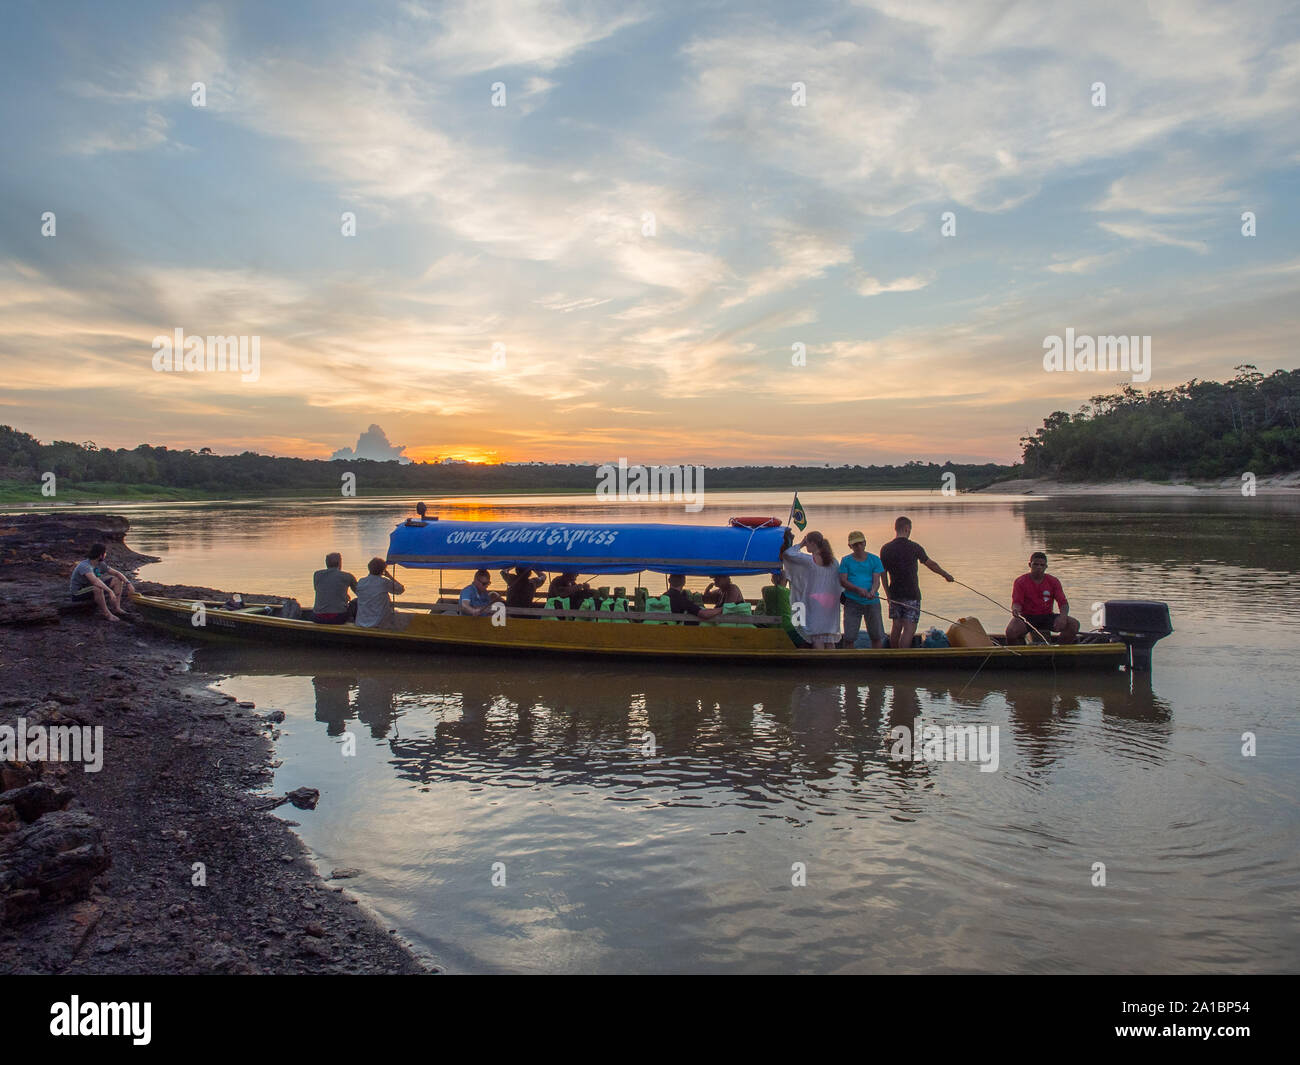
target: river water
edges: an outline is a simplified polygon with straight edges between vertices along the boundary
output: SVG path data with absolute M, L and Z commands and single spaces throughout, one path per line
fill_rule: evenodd
M 1170 603 L 1176 633 L 1157 646 L 1150 676 L 949 672 L 899 674 L 722 668 L 224 648 L 199 651 L 193 667 L 226 692 L 286 711 L 274 789 L 320 788 L 318 810 L 292 813 L 323 869 L 360 868 L 348 884 L 408 939 L 452 970 L 546 972 L 1294 972 L 1300 953 L 1297 771 L 1300 767 L 1299 503 L 1295 499 L 939 496 L 927 493 L 804 493 L 807 515 L 841 553 L 849 529 L 863 529 L 872 551 L 891 536 L 896 513 L 914 518 L 914 538 L 960 580 L 1004 603 L 1031 550 L 1045 549 L 1085 629 L 1095 601 L 1149 597 Z M 164 557 L 143 574 L 153 580 L 295 595 L 310 606 L 310 576 L 331 549 L 358 575 L 410 509 L 410 500 L 129 507 L 131 547 Z M 430 511 L 459 519 L 719 522 L 734 514 L 787 514 L 788 496 L 712 493 L 700 515 L 662 504 L 599 505 L 584 497 L 439 500 Z M 889 729 L 922 722 L 998 727 L 998 770 L 984 773 L 976 763 L 891 760 Z M 991 631 L 1006 624 L 998 606 L 922 571 L 924 608 L 949 617 L 977 614 Z M 437 578 L 425 573 L 408 582 L 408 598 L 428 598 Z

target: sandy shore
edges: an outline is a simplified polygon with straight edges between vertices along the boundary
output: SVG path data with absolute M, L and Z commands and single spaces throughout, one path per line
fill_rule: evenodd
M 1243 480 L 1238 477 L 1209 481 L 1158 482 L 1139 480 L 1100 482 L 1065 482 L 1044 478 L 1024 478 L 1002 481 L 974 491 L 1001 494 L 1057 496 L 1066 495 L 1173 495 L 1186 496 L 1211 494 L 1222 495 L 1242 495 Z M 1260 495 L 1295 494 L 1300 492 L 1300 472 L 1259 477 L 1255 483 L 1255 492 Z
M 271 814 L 265 795 L 251 794 L 270 783 L 278 713 L 213 692 L 187 672 L 191 648 L 134 620 L 112 623 L 88 614 L 58 614 L 71 567 L 91 540 L 108 541 L 110 565 L 129 573 L 148 558 L 130 551 L 123 541 L 129 523 L 113 515 L 0 516 L 0 659 L 5 683 L 0 695 L 0 726 L 103 727 L 103 766 L 89 773 L 78 763 L 26 760 L 0 761 L 0 973 L 416 973 L 428 970 L 346 890 L 347 876 L 323 881 L 291 827 L 312 813 L 286 805 Z M 137 581 L 138 589 L 156 594 L 196 594 L 212 590 L 174 589 Z M 194 883 L 200 862 L 206 884 Z

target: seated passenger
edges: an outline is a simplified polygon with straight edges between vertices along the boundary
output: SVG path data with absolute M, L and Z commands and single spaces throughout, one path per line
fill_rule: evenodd
M 80 604 L 93 604 L 106 620 L 119 621 L 120 602 L 118 592 L 98 574 L 98 568 L 106 564 L 106 545 L 97 542 L 88 549 L 87 557 L 79 562 L 71 573 L 68 596 L 70 602 Z
M 387 573 L 384 559 L 375 556 L 368 564 L 369 575 L 358 581 L 356 585 L 356 624 L 361 627 L 384 628 L 399 628 L 391 594 L 404 594 L 404 586 Z
M 809 647 L 810 645 L 793 625 L 789 581 L 782 570 L 771 575 L 771 586 L 763 589 L 764 610 L 769 615 L 779 618 L 781 626 L 796 647 Z
M 744 603 L 744 597 L 739 587 L 734 584 L 729 576 L 722 575 L 713 578 L 703 594 L 703 600 L 707 603 L 714 603 L 718 605 Z
M 675 614 L 688 614 L 698 619 L 708 620 L 720 616 L 723 612 L 721 607 L 709 608 L 702 607 L 694 602 L 685 588 L 685 576 L 681 574 L 673 574 L 668 577 L 668 595 L 671 612 Z M 697 624 L 697 622 L 686 622 L 686 624 Z
M 536 589 L 544 583 L 546 577 L 539 575 L 534 577 L 530 567 L 516 566 L 513 575 L 509 569 L 501 570 L 501 577 L 506 582 L 507 590 L 505 600 L 508 607 L 517 608 L 529 608 L 533 606 Z
M 566 598 L 570 599 L 571 608 L 577 609 L 582 599 L 591 595 L 589 584 L 578 582 L 578 573 L 570 571 L 561 574 L 551 581 L 548 591 L 548 598 Z
M 1012 605 L 1013 615 L 1005 632 L 1007 644 L 1023 644 L 1031 626 L 1045 638 L 1051 632 L 1060 633 L 1059 643 L 1070 644 L 1075 642 L 1079 627 L 1078 621 L 1068 615 L 1069 606 L 1059 580 L 1047 572 L 1048 560 L 1044 552 L 1034 552 L 1029 559 L 1030 571 L 1015 580 L 1012 592 Z M 1052 613 L 1053 601 L 1060 607 L 1060 613 Z
M 496 592 L 488 589 L 491 579 L 490 575 L 486 569 L 480 569 L 475 572 L 473 582 L 461 592 L 459 603 L 461 614 L 472 616 L 483 616 L 490 613 L 493 604 L 502 601 L 502 597 Z
M 315 572 L 313 579 L 315 598 L 310 620 L 323 624 L 342 624 L 355 619 L 357 607 L 356 600 L 348 597 L 349 590 L 355 593 L 357 588 L 356 578 L 349 572 L 341 570 L 341 553 L 333 552 L 325 557 L 326 568 Z

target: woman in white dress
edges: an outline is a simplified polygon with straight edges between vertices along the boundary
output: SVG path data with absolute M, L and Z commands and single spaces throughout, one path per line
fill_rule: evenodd
M 840 596 L 842 589 L 839 581 L 838 564 L 826 539 L 818 531 L 809 531 L 801 541 L 783 553 L 783 567 L 790 581 L 791 603 L 803 605 L 804 624 L 797 626 L 801 636 L 816 649 L 834 648 L 840 640 Z M 798 549 L 806 547 L 808 555 Z

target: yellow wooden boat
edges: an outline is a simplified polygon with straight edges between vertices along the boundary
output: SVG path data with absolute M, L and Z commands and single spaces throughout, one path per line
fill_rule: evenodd
M 1165 603 L 1107 603 L 1109 629 L 1081 635 L 1076 644 L 959 647 L 814 650 L 800 645 L 779 616 L 754 613 L 726 616 L 715 623 L 695 624 L 690 617 L 639 610 L 498 609 L 492 616 L 461 616 L 454 598 L 427 604 L 398 604 L 398 628 L 363 628 L 354 624 L 330 625 L 280 615 L 265 604 L 227 610 L 222 604 L 139 596 L 133 601 L 146 619 L 194 639 L 245 640 L 263 646 L 291 644 L 319 647 L 599 659 L 703 661 L 803 667 L 1011 669 L 1088 669 L 1149 668 L 1151 646 L 1170 631 Z M 458 570 L 526 565 L 540 571 L 627 575 L 641 571 L 735 576 L 777 573 L 787 530 L 782 527 L 588 526 L 551 523 L 442 522 L 434 519 L 405 522 L 390 537 L 389 565 Z

